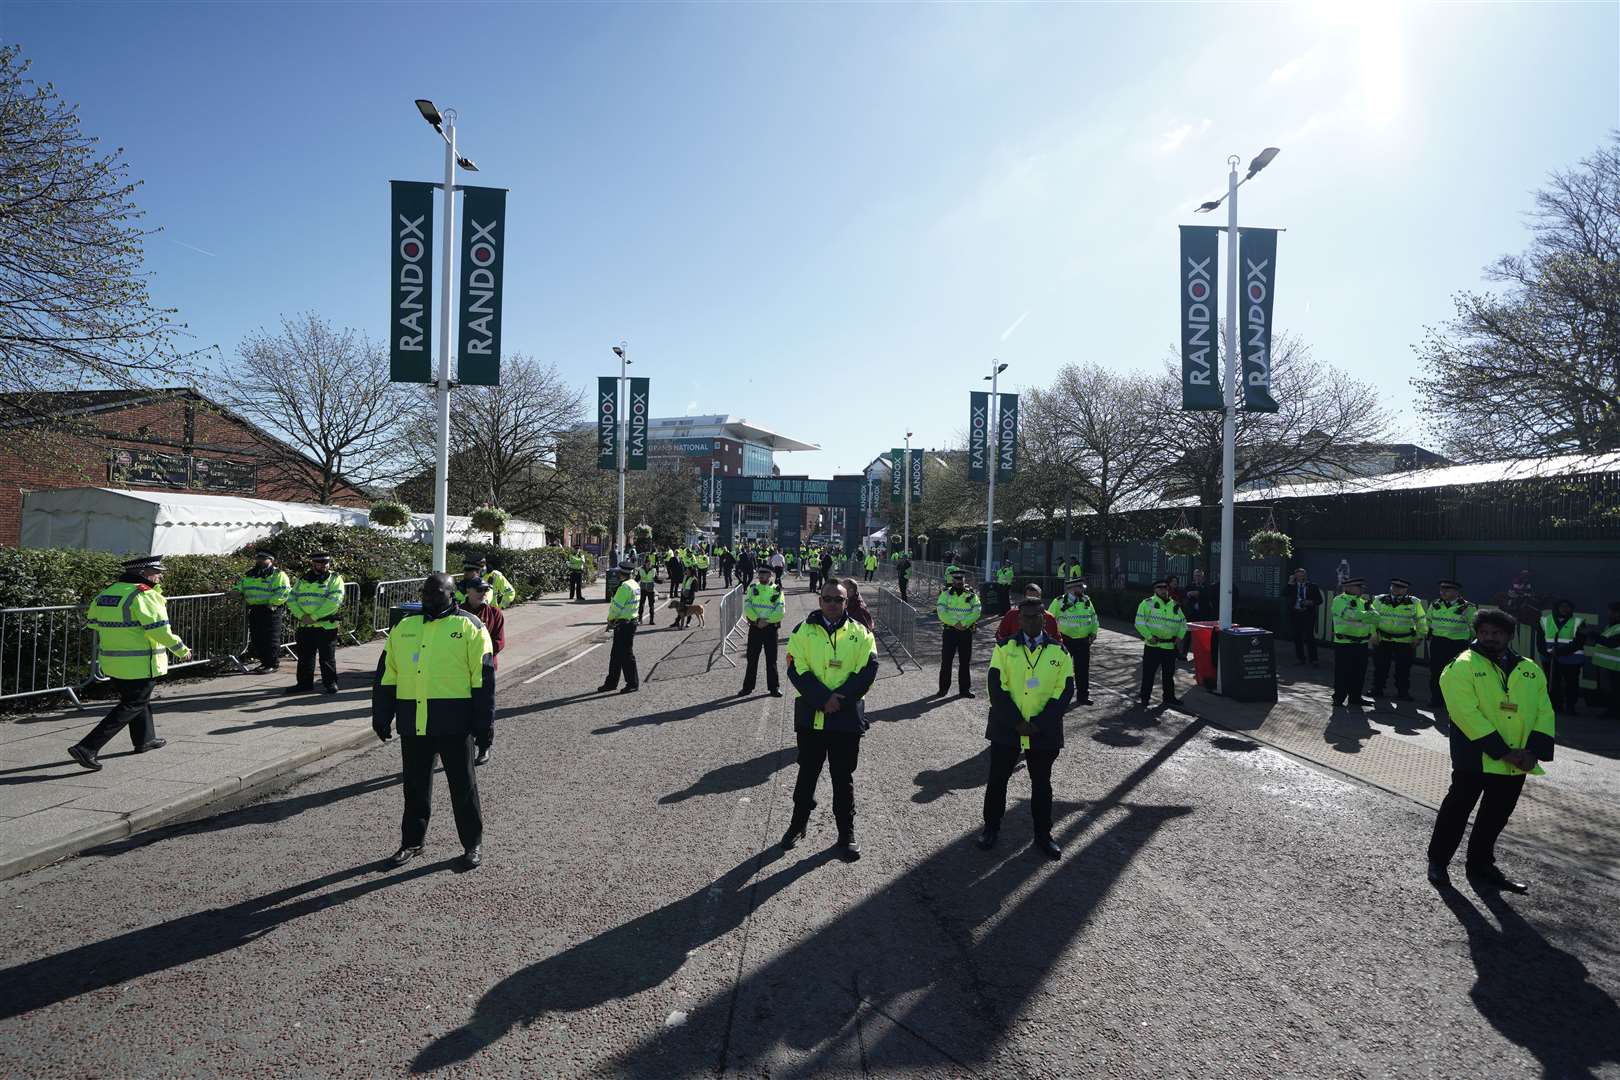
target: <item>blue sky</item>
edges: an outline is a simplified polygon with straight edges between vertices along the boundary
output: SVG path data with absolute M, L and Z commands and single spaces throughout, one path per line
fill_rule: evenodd
M 1225 157 L 1277 144 L 1284 153 L 1242 193 L 1244 222 L 1288 228 L 1279 245 L 1275 323 L 1306 338 L 1317 357 L 1384 390 L 1408 437 L 1424 438 L 1407 383 L 1423 326 L 1447 319 L 1455 290 L 1480 286 L 1482 265 L 1525 244 L 1524 214 L 1545 174 L 1588 155 L 1620 121 L 1620 7 L 1612 3 L 1414 6 L 1372 3 L 1253 5 L 41 4 L 2 0 L 0 38 L 18 42 L 105 144 L 124 146 L 150 224 L 165 227 L 146 252 L 156 300 L 177 307 L 199 344 L 217 344 L 225 373 L 245 332 L 305 309 L 384 338 L 387 312 L 387 180 L 438 178 L 441 145 L 411 104 L 420 95 L 459 109 L 463 150 L 481 165 L 480 182 L 510 188 L 504 346 L 553 361 L 580 386 L 617 368 L 608 348 L 623 338 L 652 388 L 655 415 L 727 411 L 826 448 L 778 459 L 785 472 L 853 471 L 912 429 L 920 446 L 952 443 L 992 356 L 1008 362 L 1011 387 L 1042 384 L 1066 361 L 1156 369 L 1176 341 L 1176 225 L 1225 184 Z

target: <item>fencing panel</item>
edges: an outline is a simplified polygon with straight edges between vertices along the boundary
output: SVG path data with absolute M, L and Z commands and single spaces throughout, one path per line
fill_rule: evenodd
M 884 585 L 872 593 L 874 600 L 872 608 L 875 621 L 888 632 L 913 663 L 918 663 L 916 656 L 916 630 L 918 618 L 917 610 Z
M 389 630 L 389 615 L 392 607 L 403 602 L 414 602 L 420 600 L 422 583 L 427 579 L 423 577 L 378 581 L 375 587 L 371 617 L 371 627 L 374 632 L 386 634 Z
M 170 662 L 169 670 L 174 671 L 225 660 L 241 670 L 246 670 L 237 657 L 243 650 L 246 617 L 240 594 L 220 592 L 169 597 L 165 600 L 171 629 L 191 650 L 191 657 L 183 663 Z
M 45 607 L 0 609 L 0 701 L 54 693 L 65 693 L 78 705 L 77 689 L 90 679 L 94 647 L 91 633 L 84 625 L 84 608 L 78 605 L 59 605 Z
M 731 654 L 740 650 L 745 642 L 746 631 L 742 622 L 744 611 L 745 585 L 739 584 L 724 594 L 721 600 L 719 610 L 719 623 L 724 628 L 721 643 L 721 656 L 730 666 L 735 667 L 737 663 L 731 658 Z

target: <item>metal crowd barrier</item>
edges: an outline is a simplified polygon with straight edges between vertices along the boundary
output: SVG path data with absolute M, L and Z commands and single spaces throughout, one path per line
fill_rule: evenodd
M 94 643 L 83 622 L 84 608 L 79 605 L 0 609 L 0 701 L 53 693 L 65 693 L 80 706 L 77 690 L 89 680 L 93 662 Z
M 886 586 L 880 586 L 871 594 L 875 601 L 871 606 L 874 618 L 893 638 L 911 661 L 921 667 L 916 655 L 916 632 L 918 613 L 915 608 Z
M 171 630 L 191 649 L 191 657 L 183 663 L 170 662 L 169 670 L 174 671 L 220 661 L 228 662 L 240 671 L 247 670 L 238 657 L 244 650 L 245 609 L 237 592 L 217 592 L 170 597 L 165 598 Z M 102 679 L 98 666 L 96 673 L 98 681 Z
M 736 663 L 731 657 L 731 653 L 740 651 L 746 645 L 746 628 L 743 622 L 744 604 L 746 585 L 738 584 L 722 596 L 719 608 L 719 624 L 725 628 L 721 641 L 721 658 L 731 666 L 736 667 Z M 741 640 L 736 639 L 740 630 L 742 635 Z
M 420 600 L 422 583 L 427 579 L 423 577 L 390 580 L 377 582 L 373 599 L 371 629 L 377 633 L 387 634 L 390 628 L 389 620 L 392 607 L 404 602 Z

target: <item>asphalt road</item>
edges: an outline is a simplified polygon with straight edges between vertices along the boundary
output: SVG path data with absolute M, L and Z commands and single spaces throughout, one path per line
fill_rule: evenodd
M 1620 1076 L 1620 973 L 1615 886 L 1568 863 L 1504 842 L 1502 863 L 1536 883 L 1529 896 L 1433 892 L 1422 875 L 1429 811 L 1176 714 L 1133 708 L 1134 652 L 1103 650 L 1093 708 L 1076 708 L 1055 774 L 1060 863 L 1030 853 L 1026 774 L 1015 774 L 999 848 L 975 849 L 985 769 L 984 700 L 934 699 L 935 671 L 903 671 L 886 652 L 856 781 L 862 861 L 836 860 L 827 782 L 806 844 L 781 852 L 794 770 L 790 698 L 732 698 L 742 674 L 715 657 L 718 628 L 677 633 L 664 624 L 637 637 L 644 689 L 634 696 L 599 695 L 607 646 L 549 673 L 524 669 L 503 681 L 495 759 L 479 773 L 486 819 L 485 866 L 464 874 L 441 780 L 425 857 L 398 871 L 378 868 L 398 842 L 397 746 L 389 744 L 336 759 L 255 805 L 148 834 L 0 885 L 7 926 L 0 978 L 0 1071 L 12 1076 L 257 1076 L 448 1074 L 536 1077 L 598 1075 L 1281 1077 Z M 789 622 L 809 609 L 797 593 Z

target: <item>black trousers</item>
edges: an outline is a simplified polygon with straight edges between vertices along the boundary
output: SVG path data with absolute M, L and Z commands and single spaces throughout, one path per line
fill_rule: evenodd
M 1290 610 L 1290 620 L 1293 637 L 1295 655 L 1298 662 L 1303 663 L 1308 660 L 1313 664 L 1318 662 L 1318 647 L 1315 635 L 1316 616 L 1314 607 L 1303 610 Z
M 578 600 L 583 598 L 583 570 L 569 570 L 569 599 Z
M 951 680 L 951 670 L 953 655 L 957 660 L 958 690 L 964 694 L 971 689 L 970 667 L 973 641 L 973 629 L 945 626 L 942 629 L 942 652 L 939 676 L 939 692 L 943 694 L 948 691 Z
M 335 686 L 337 682 L 337 670 L 335 660 L 336 629 L 325 629 L 318 627 L 299 627 L 295 632 L 294 650 L 297 656 L 297 685 L 304 688 L 312 688 L 316 663 L 318 657 L 323 686 Z
M 1556 711 L 1573 711 L 1577 704 L 1580 691 L 1579 682 L 1581 667 L 1576 665 L 1558 663 L 1556 658 L 1548 658 L 1543 665 L 1548 682 L 1549 694 Z
M 785 569 L 773 566 L 772 570 L 774 578 L 774 584 L 780 587 Z
M 1155 674 L 1160 676 L 1164 701 L 1174 700 L 1176 696 L 1174 678 L 1175 674 L 1176 650 L 1144 645 L 1143 663 L 1139 699 L 1144 704 L 1150 700 Z
M 1349 699 L 1358 699 L 1362 696 L 1368 663 L 1368 648 L 1365 641 L 1351 642 L 1336 642 L 1334 646 L 1334 681 L 1332 701 L 1339 705 Z
M 1052 768 L 1061 750 L 1023 750 L 1016 744 L 1008 745 L 992 742 L 990 768 L 984 799 L 984 823 L 993 829 L 999 828 L 1005 809 L 1008 782 L 1020 757 L 1026 761 L 1031 783 L 1031 810 L 1036 838 L 1046 838 L 1051 836 L 1053 795 L 1051 783 Z
M 1383 640 L 1373 649 L 1373 676 L 1372 689 L 1375 696 L 1382 696 L 1392 665 L 1396 692 L 1401 695 L 1410 695 L 1411 671 L 1415 655 L 1415 645 L 1409 641 L 1393 641 Z
M 904 601 L 908 600 L 908 595 L 909 575 L 898 575 L 898 586 L 901 598 Z
M 997 583 L 996 587 L 999 609 L 1003 613 L 1010 609 L 1010 585 L 1006 585 Z
M 655 614 L 658 601 L 654 584 L 649 583 L 641 586 L 638 604 L 637 620 L 639 620 L 643 611 L 647 612 L 649 623 L 655 623 Z
M 1607 714 L 1611 716 L 1620 716 L 1620 671 L 1599 668 L 1597 673 L 1600 687 L 1603 692 Z
M 634 638 L 637 624 L 636 620 L 620 620 L 613 623 L 613 638 L 611 647 L 609 668 L 605 684 L 610 689 L 617 687 L 622 672 L 626 687 L 639 687 L 639 678 L 634 650 Z
M 128 729 L 133 747 L 138 748 L 153 740 L 156 735 L 150 700 L 156 679 L 142 679 L 136 680 L 112 679 L 119 694 L 119 702 L 78 744 L 93 754 L 98 753 L 121 729 Z
M 250 656 L 267 669 L 274 669 L 279 665 L 281 620 L 281 609 L 268 604 L 247 606 L 247 616 Z
M 729 590 L 732 586 L 732 581 L 733 571 L 731 567 L 726 565 L 722 565 L 721 571 L 725 588 Z
M 779 690 L 778 651 L 779 624 L 771 624 L 762 629 L 753 625 L 749 625 L 746 650 L 747 664 L 743 687 L 744 692 L 751 692 L 755 687 L 760 657 L 763 651 L 766 662 L 766 676 L 768 689 L 773 692 Z
M 798 752 L 798 773 L 793 796 L 795 818 L 806 818 L 815 804 L 814 794 L 824 765 L 829 769 L 833 793 L 833 813 L 842 827 L 852 823 L 855 810 L 853 775 L 858 764 L 861 734 L 853 732 L 811 730 L 796 732 Z
M 870 569 L 866 569 L 864 572 L 864 581 L 872 581 L 874 577 L 874 571 Z
M 1429 637 L 1429 683 L 1431 704 L 1437 707 L 1443 707 L 1443 698 L 1439 683 L 1440 675 L 1446 666 L 1466 648 L 1467 642 L 1463 640 L 1433 636 Z
M 402 733 L 400 740 L 403 770 L 404 810 L 401 825 L 401 846 L 417 847 L 423 844 L 431 812 L 432 781 L 435 757 L 443 763 L 458 835 L 464 850 L 480 844 L 484 831 L 473 760 L 476 754 L 472 735 L 450 736 L 422 736 Z
M 812 592 L 817 592 L 821 584 L 821 571 L 817 568 L 812 568 L 808 571 L 809 583 L 809 590 Z
M 1093 637 L 1077 638 L 1064 637 L 1063 642 L 1073 661 L 1075 684 L 1075 697 L 1077 701 L 1089 697 L 1089 676 L 1090 654 Z
M 1428 860 L 1443 864 L 1449 863 L 1462 839 L 1468 819 L 1476 803 L 1480 803 L 1465 857 L 1466 864 L 1471 867 L 1494 866 L 1494 846 L 1514 810 L 1526 777 L 1453 770 L 1450 787 L 1438 812 L 1428 850 Z
M 681 582 L 684 576 L 684 568 L 678 568 L 669 572 L 670 580 L 670 586 L 669 599 L 675 599 L 678 595 Z

